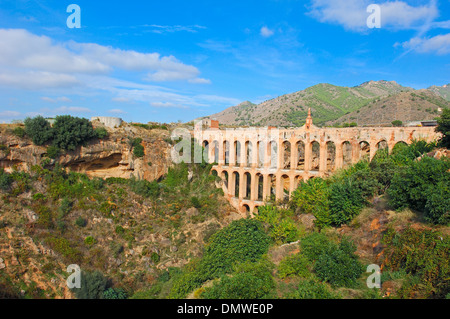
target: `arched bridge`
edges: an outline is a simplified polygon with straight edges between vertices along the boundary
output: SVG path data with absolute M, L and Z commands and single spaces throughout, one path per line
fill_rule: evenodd
M 217 163 L 212 168 L 212 173 L 222 178 L 221 186 L 232 205 L 242 212 L 253 213 L 258 206 L 264 205 L 264 200 L 270 198 L 278 200 L 289 197 L 296 188 L 300 180 L 307 180 L 314 177 L 324 177 L 328 176 L 337 170 L 365 158 L 371 160 L 378 149 L 387 148 L 390 153 L 397 143 L 409 144 L 414 140 L 422 139 L 429 142 L 439 138 L 433 127 L 360 127 L 338 128 L 320 128 L 313 125 L 310 114 L 305 124 L 302 128 L 288 129 L 279 129 L 274 127 L 254 128 L 219 129 L 218 122 L 214 121 L 206 128 L 196 124 L 194 131 L 194 136 L 204 147 L 209 163 Z

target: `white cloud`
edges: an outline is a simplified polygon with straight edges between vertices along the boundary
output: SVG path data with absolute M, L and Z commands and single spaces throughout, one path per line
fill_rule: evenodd
M 61 106 L 61 107 L 54 109 L 53 112 L 58 113 L 63 113 L 67 112 L 74 113 L 88 113 L 92 112 L 89 108 L 81 107 L 76 107 L 70 106 L 72 107 L 65 106 Z
M 26 72 L 20 71 L 10 71 L 6 72 L 1 70 L 1 65 L 0 67 L 0 85 L 17 88 L 24 89 L 31 89 L 31 90 L 47 88 L 68 88 L 76 86 L 81 86 L 82 84 L 75 76 L 67 74 L 46 72 L 40 71 L 30 71 Z
M 189 79 L 188 81 L 189 83 L 198 84 L 211 84 L 211 80 L 202 78 L 195 78 L 193 79 Z
M 124 114 L 128 113 L 120 109 L 111 109 L 107 111 L 109 112 L 107 113 L 118 114 Z
M 400 44 L 397 43 L 396 45 L 400 45 L 404 48 L 410 50 L 420 53 L 435 53 L 439 55 L 443 55 L 450 54 L 450 33 L 443 35 L 439 35 L 429 38 L 423 38 L 415 37 L 407 41 Z
M 154 107 L 161 108 L 189 108 L 186 106 L 169 102 L 151 102 L 150 105 Z
M 114 102 L 125 103 L 131 101 L 127 98 L 121 97 L 115 97 L 111 99 Z
M 268 27 L 264 26 L 260 29 L 260 32 L 261 36 L 265 37 L 269 37 L 273 35 L 274 33 L 274 31 L 270 30 Z
M 152 81 L 193 81 L 192 83 L 202 82 L 207 80 L 197 78 L 200 73 L 195 66 L 185 64 L 172 56 L 162 56 L 158 53 L 143 53 L 130 50 L 123 50 L 93 43 L 79 43 L 72 41 L 65 43 L 57 43 L 47 36 L 39 36 L 22 29 L 0 29 L 0 84 L 27 89 L 34 89 L 58 87 L 69 87 L 81 84 L 77 81 L 79 74 L 104 75 L 110 73 L 114 70 L 118 69 L 132 72 L 147 73 L 146 79 Z
M 8 111 L 4 111 L 0 112 L 0 118 L 12 118 L 21 116 L 21 114 L 20 112 L 7 110 Z
M 366 10 L 368 5 L 375 3 L 371 0 L 312 0 L 308 14 L 322 22 L 337 24 L 341 25 L 346 29 L 356 31 L 363 31 L 368 30 L 366 22 L 370 14 Z M 398 29 L 419 29 L 425 25 L 428 25 L 432 20 L 436 19 L 439 13 L 435 1 L 430 1 L 428 5 L 412 6 L 403 1 L 387 1 L 382 3 L 377 3 L 381 8 L 381 28 Z
M 55 98 L 45 97 L 41 97 L 41 101 L 42 100 L 46 102 L 52 103 L 61 102 L 71 102 L 71 99 L 68 98 L 64 96 Z

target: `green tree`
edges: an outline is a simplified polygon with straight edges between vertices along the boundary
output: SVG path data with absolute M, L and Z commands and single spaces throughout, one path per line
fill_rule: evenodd
M 89 140 L 96 137 L 96 134 L 91 123 L 88 119 L 75 117 L 68 115 L 56 116 L 55 122 L 53 126 L 54 130 L 54 135 L 53 144 L 54 146 L 64 150 L 75 150 L 78 146 L 82 145 L 86 145 Z
M 81 288 L 73 288 L 72 290 L 75 294 L 77 299 L 103 299 L 103 294 L 106 288 L 108 279 L 99 271 L 90 272 L 82 271 L 81 274 Z
M 54 131 L 49 123 L 46 119 L 41 116 L 37 116 L 33 118 L 27 118 L 24 120 L 25 128 L 25 132 L 32 140 L 35 145 L 43 145 L 50 141 L 54 136 Z
M 438 122 L 438 126 L 436 128 L 436 132 L 438 132 L 442 133 L 442 136 L 439 142 L 440 145 L 446 148 L 450 148 L 450 109 L 446 108 L 448 109 L 444 109 L 440 117 L 437 121 Z
M 395 120 L 390 123 L 395 127 L 399 127 L 403 126 L 403 122 L 399 120 Z

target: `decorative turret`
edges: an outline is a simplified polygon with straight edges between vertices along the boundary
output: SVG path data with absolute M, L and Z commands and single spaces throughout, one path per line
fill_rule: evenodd
M 312 117 L 311 114 L 311 110 L 309 107 L 308 112 L 308 116 L 307 116 L 305 125 L 306 129 L 310 129 L 312 127 L 313 123 Z

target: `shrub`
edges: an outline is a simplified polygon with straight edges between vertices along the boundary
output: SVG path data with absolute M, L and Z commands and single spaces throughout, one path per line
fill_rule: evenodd
M 403 122 L 399 120 L 395 120 L 390 123 L 395 127 L 399 127 L 403 125 Z
M 153 263 L 157 264 L 160 260 L 160 257 L 156 252 L 152 252 L 150 258 L 151 259 Z
M 326 281 L 335 286 L 343 286 L 350 287 L 354 285 L 364 270 L 362 264 L 358 261 L 357 257 L 354 253 L 354 246 L 345 241 L 339 247 L 338 249 L 333 248 L 329 248 L 322 253 L 318 258 L 314 266 L 314 270 L 316 273 L 318 278 L 324 281 Z
M 439 142 L 440 145 L 447 148 L 450 148 L 450 109 L 446 108 L 448 109 L 444 109 L 441 115 L 437 121 L 438 122 L 438 126 L 436 128 L 436 132 L 438 132 L 442 133 L 442 136 Z
M 145 155 L 144 151 L 144 147 L 140 144 L 139 144 L 135 146 L 134 145 L 133 152 L 134 156 L 135 156 L 139 158 L 144 156 Z
M 429 195 L 426 202 L 424 210 L 425 214 L 425 218 L 429 223 L 437 224 L 446 225 L 450 223 L 450 183 L 444 181 L 440 181 L 429 191 Z
M 75 220 L 75 224 L 79 227 L 85 227 L 87 224 L 87 220 L 81 217 L 79 217 Z
M 77 299 L 103 299 L 103 294 L 105 290 L 107 284 L 107 280 L 101 272 L 97 271 L 92 272 L 88 272 L 82 271 L 81 274 L 81 288 L 73 288 L 72 290 L 75 294 Z
M 92 236 L 87 236 L 89 237 L 86 237 L 84 241 L 86 245 L 90 246 L 94 245 L 96 241 Z
M 338 299 L 340 298 L 339 294 L 332 292 L 328 286 L 324 283 L 318 281 L 318 280 L 311 279 L 307 280 L 301 281 L 296 291 L 287 295 L 287 298 L 296 299 Z
M 108 137 L 109 134 L 107 130 L 103 127 L 98 127 L 93 131 L 95 132 L 95 136 L 100 139 L 104 139 L 104 138 Z
M 389 196 L 391 205 L 398 210 L 408 207 L 421 211 L 424 211 L 428 200 L 433 193 L 447 192 L 445 189 L 449 187 L 450 179 L 450 161 L 446 160 L 440 160 L 425 156 L 419 161 L 414 161 L 409 166 L 395 174 L 390 187 L 387 192 Z M 439 220 L 439 218 L 430 217 L 431 221 Z M 432 203 L 430 200 L 429 207 L 431 213 Z M 437 188 L 437 184 L 444 188 L 444 190 Z M 436 204 L 439 200 L 434 198 Z
M 43 145 L 52 139 L 54 135 L 54 131 L 47 120 L 41 116 L 37 116 L 33 118 L 27 118 L 24 120 L 25 128 L 25 132 L 32 140 L 35 145 Z
M 96 137 L 94 130 L 91 123 L 88 119 L 75 117 L 68 115 L 63 115 L 61 116 L 57 116 L 53 125 L 54 133 L 53 145 L 58 148 L 65 150 L 75 150 L 78 146 L 82 145 L 86 145 L 89 140 Z
M 315 233 L 310 234 L 301 239 L 300 244 L 301 248 L 301 252 L 311 261 L 317 260 L 320 255 L 330 248 L 336 249 L 337 245 L 333 242 L 331 242 L 325 234 L 321 233 L 313 232 Z
M 199 209 L 202 206 L 198 198 L 194 196 L 190 198 L 190 200 L 192 204 L 194 207 Z
M 283 279 L 289 276 L 293 276 L 308 277 L 310 274 L 310 268 L 309 270 L 311 264 L 307 257 L 299 253 L 294 255 L 288 256 L 281 260 L 280 264 L 278 266 L 278 276 Z
M 398 271 L 403 270 L 408 274 L 416 276 L 420 281 L 417 288 L 429 285 L 433 288 L 426 292 L 427 297 L 443 298 L 450 290 L 450 267 L 448 261 L 450 258 L 450 236 L 441 234 L 440 232 L 432 230 L 417 230 L 408 226 L 403 232 L 398 232 L 392 228 L 388 229 L 383 237 L 383 242 L 386 246 L 384 254 L 386 256 L 384 262 L 387 268 L 393 271 Z
M 355 186 L 350 178 L 345 178 L 344 180 L 332 184 L 330 188 L 329 203 L 330 215 L 330 221 L 332 225 L 337 226 L 348 223 L 357 215 L 358 215 L 365 203 L 361 189 Z
M 61 217 L 63 217 L 67 216 L 70 212 L 72 208 L 73 202 L 68 199 L 69 198 L 63 198 L 60 205 L 58 209 L 58 211 Z
M 116 289 L 112 288 L 109 288 L 103 292 L 103 298 L 106 299 L 127 299 L 127 294 L 124 290 L 120 288 Z
M 24 128 L 19 126 L 19 127 L 14 128 L 13 133 L 16 136 L 20 138 L 23 138 L 26 134 L 26 133 Z
M 8 173 L 5 172 L 3 168 L 0 168 L 0 189 L 6 191 L 10 190 L 13 180 L 12 176 Z
M 271 272 L 271 264 L 264 260 L 262 260 L 256 263 L 247 262 L 238 266 L 232 276 L 226 276 L 221 277 L 220 281 L 214 283 L 212 287 L 206 288 L 202 296 L 207 299 L 255 299 L 268 298 L 275 286 L 275 284 Z
M 233 222 L 228 226 L 220 230 L 211 236 L 209 244 L 206 246 L 204 256 L 202 260 L 205 266 L 206 275 L 210 278 L 215 278 L 230 271 L 234 265 L 241 262 L 258 260 L 263 254 L 267 253 L 269 245 L 269 239 L 263 230 L 260 222 L 252 219 L 242 219 Z
M 47 148 L 47 156 L 52 159 L 56 159 L 60 154 L 60 149 L 57 147 L 52 145 Z

